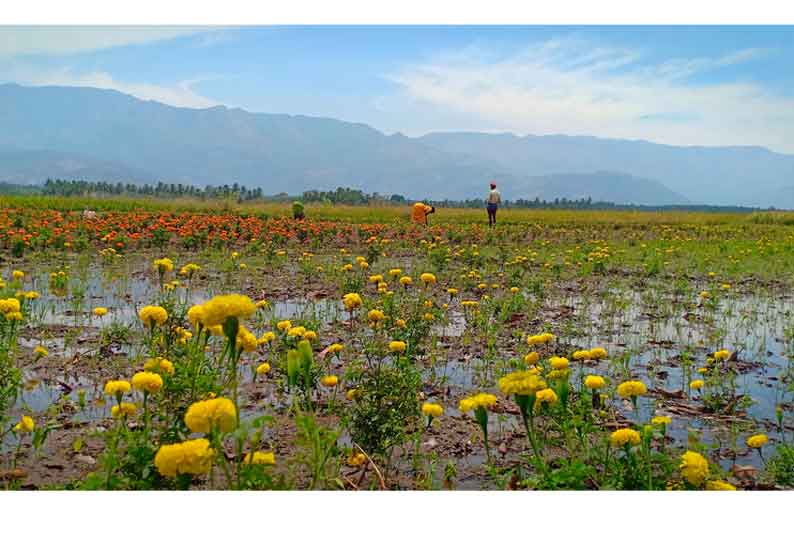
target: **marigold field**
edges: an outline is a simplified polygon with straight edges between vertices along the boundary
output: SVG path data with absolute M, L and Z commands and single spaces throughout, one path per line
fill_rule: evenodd
M 358 208 L 307 206 L 305 220 L 292 220 L 287 205 L 218 206 L 195 201 L 93 200 L 20 197 L 0 199 L 0 487 L 11 489 L 523 489 L 728 490 L 787 489 L 794 486 L 794 402 L 794 216 L 781 213 L 729 214 L 501 210 L 497 227 L 489 230 L 484 210 L 439 209 L 427 227 L 410 224 L 408 207 Z

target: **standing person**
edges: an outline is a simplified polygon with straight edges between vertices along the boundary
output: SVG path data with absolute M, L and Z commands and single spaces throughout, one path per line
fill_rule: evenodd
M 490 184 L 490 191 L 486 201 L 487 205 L 487 209 L 489 221 L 489 227 L 493 227 L 496 223 L 496 214 L 498 207 L 501 202 L 501 197 L 500 192 L 496 189 L 496 185 L 493 181 Z
M 435 212 L 435 207 L 427 205 L 421 202 L 416 202 L 413 207 L 411 218 L 414 223 L 428 225 L 427 216 Z

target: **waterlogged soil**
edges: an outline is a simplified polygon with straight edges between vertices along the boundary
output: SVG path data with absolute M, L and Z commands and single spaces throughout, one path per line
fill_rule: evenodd
M 612 429 L 660 415 L 672 416 L 665 445 L 683 447 L 693 438 L 709 445 L 734 484 L 747 488 L 759 487 L 755 472 L 762 467 L 760 455 L 748 451 L 742 439 L 750 431 L 766 431 L 773 445 L 783 439 L 774 409 L 794 410 L 791 391 L 794 324 L 794 298 L 777 283 L 748 280 L 709 300 L 691 293 L 716 286 L 710 277 L 684 277 L 690 286 L 683 294 L 669 287 L 664 276 L 650 278 L 628 274 L 606 276 L 592 275 L 539 291 L 524 291 L 525 306 L 490 323 L 488 338 L 467 321 L 459 299 L 450 301 L 447 321 L 437 324 L 432 343 L 418 359 L 424 378 L 423 399 L 431 398 L 445 406 L 445 415 L 423 433 L 418 446 L 435 457 L 430 481 L 415 471 L 406 448 L 396 450 L 389 465 L 342 468 L 340 485 L 353 489 L 385 487 L 483 489 L 498 487 L 488 472 L 482 434 L 472 417 L 457 410 L 459 399 L 478 391 L 488 391 L 500 397 L 489 419 L 489 441 L 494 466 L 503 467 L 527 465 L 531 453 L 516 405 L 499 394 L 495 381 L 504 360 L 520 357 L 528 350 L 520 338 L 537 330 L 550 330 L 564 339 L 553 351 L 565 353 L 601 345 L 611 354 L 605 361 L 572 364 L 571 386 L 579 390 L 580 375 L 598 373 L 617 381 L 630 377 L 644 380 L 650 392 L 639 400 L 636 410 L 631 402 L 612 399 L 610 413 L 599 422 Z M 104 444 L 100 434 L 112 424 L 103 386 L 108 379 L 131 375 L 144 361 L 140 338 L 143 332 L 136 316 L 140 307 L 152 302 L 160 287 L 150 263 L 154 255 L 141 253 L 111 263 L 68 261 L 73 278 L 68 291 L 50 291 L 48 273 L 62 268 L 63 262 L 22 261 L 13 265 L 31 270 L 34 288 L 41 293 L 35 313 L 19 334 L 18 357 L 25 384 L 12 412 L 13 418 L 28 412 L 38 420 L 48 419 L 52 429 L 40 450 L 32 451 L 28 440 L 16 469 L 3 470 L 2 479 L 19 479 L 23 488 L 61 487 L 96 470 Z M 252 263 L 246 271 L 210 272 L 218 263 L 200 254 L 182 254 L 176 264 L 195 260 L 203 269 L 179 295 L 186 304 L 200 303 L 217 293 L 239 291 L 272 304 L 264 320 L 296 319 L 316 321 L 322 347 L 335 342 L 347 343 L 350 333 L 348 316 L 339 302 L 339 287 L 321 277 L 299 272 L 297 265 L 261 266 Z M 269 358 L 265 352 L 248 358 L 241 369 L 241 404 L 243 417 L 267 414 L 274 418 L 264 438 L 279 458 L 288 458 L 294 453 L 296 429 L 288 409 L 293 399 L 284 390 L 281 374 L 253 381 L 253 368 Z M 735 352 L 728 364 L 736 373 L 733 406 L 715 412 L 700 393 L 687 387 L 716 344 Z M 339 416 L 322 408 L 332 399 L 325 391 L 317 397 L 320 424 L 339 427 Z M 8 433 L 0 445 L 3 466 L 18 447 L 15 437 Z M 412 258 L 406 255 L 378 265 L 379 270 L 398 266 L 409 272 Z M 96 306 L 108 307 L 109 314 L 99 319 L 90 312 Z M 40 344 L 50 352 L 46 358 L 35 358 L 33 349 Z M 564 451 L 546 449 L 545 461 L 552 462 Z M 341 431 L 339 445 L 350 446 L 349 435 Z M 333 401 L 345 402 L 344 390 L 338 390 Z M 511 487 L 515 480 L 500 481 L 500 487 Z M 254 329 L 258 336 L 270 326 Z M 786 422 L 784 432 L 794 429 Z

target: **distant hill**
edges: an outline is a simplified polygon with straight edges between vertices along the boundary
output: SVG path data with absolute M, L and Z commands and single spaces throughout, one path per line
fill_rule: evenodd
M 485 197 L 488 179 L 497 179 L 505 198 L 589 197 L 622 203 L 703 203 L 774 206 L 780 193 L 794 186 L 794 156 L 777 154 L 761 148 L 712 148 L 667 146 L 638 141 L 609 140 L 587 137 L 547 136 L 518 137 L 510 134 L 436 133 L 417 138 L 385 134 L 366 125 L 316 117 L 255 113 L 223 107 L 200 109 L 177 108 L 108 90 L 71 87 L 26 87 L 8 84 L 0 86 L 0 181 L 37 183 L 51 177 L 143 183 L 157 181 L 202 185 L 238 182 L 250 187 L 261 187 L 265 193 L 298 193 L 308 189 L 327 190 L 342 186 L 386 194 L 399 193 L 411 198 L 454 199 Z

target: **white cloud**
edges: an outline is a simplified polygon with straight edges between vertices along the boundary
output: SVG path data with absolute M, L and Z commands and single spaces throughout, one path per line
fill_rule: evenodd
M 172 39 L 208 31 L 211 29 L 196 27 L 150 27 L 136 26 L 114 27 L 101 26 L 87 27 L 54 27 L 40 26 L 32 27 L 14 26 L 12 27 L 0 27 L 0 57 L 7 57 L 23 55 L 65 55 L 81 53 L 122 46 L 142 44 Z
M 757 83 L 742 81 L 707 84 L 691 82 L 693 75 L 754 60 L 766 52 L 759 49 L 745 49 L 714 58 L 673 59 L 652 65 L 644 64 L 638 52 L 567 40 L 551 40 L 505 56 L 475 48 L 440 55 L 425 62 L 409 65 L 386 77 L 399 85 L 406 103 L 418 102 L 439 110 L 439 116 L 466 118 L 467 126 L 459 124 L 444 129 L 491 129 L 495 126 L 523 134 L 585 134 L 606 137 L 641 139 L 677 145 L 763 145 L 778 151 L 794 152 L 794 99 L 769 92 Z
M 18 68 L 7 78 L 23 85 L 41 86 L 45 85 L 91 87 L 116 90 L 144 100 L 153 100 L 178 107 L 203 108 L 219 105 L 219 103 L 198 93 L 194 88 L 198 84 L 204 81 L 215 79 L 219 76 L 210 76 L 198 77 L 182 81 L 170 86 L 147 83 L 119 81 L 109 73 L 99 71 L 83 73 L 75 73 L 68 68 L 47 71 L 39 70 L 22 69 Z

